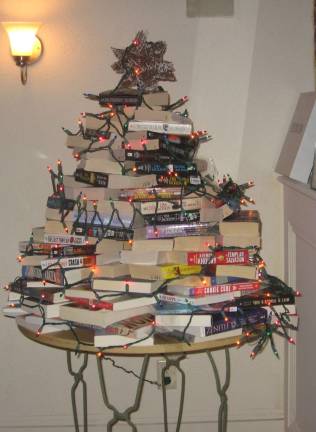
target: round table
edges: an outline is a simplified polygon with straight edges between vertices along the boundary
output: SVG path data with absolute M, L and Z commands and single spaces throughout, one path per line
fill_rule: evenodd
M 120 421 L 126 422 L 131 427 L 133 432 L 137 432 L 136 426 L 131 419 L 131 414 L 139 409 L 148 366 L 150 358 L 154 356 L 163 356 L 166 362 L 161 372 L 161 384 L 163 400 L 164 432 L 168 432 L 168 420 L 166 386 L 165 379 L 167 370 L 173 365 L 181 375 L 181 386 L 180 401 L 177 421 L 176 432 L 180 430 L 182 418 L 185 392 L 185 374 L 180 365 L 181 361 L 189 355 L 199 353 L 206 353 L 210 361 L 215 377 L 216 387 L 220 400 L 218 416 L 218 432 L 227 432 L 227 415 L 228 409 L 226 393 L 230 382 L 230 361 L 229 348 L 245 341 L 240 337 L 225 338 L 206 342 L 194 343 L 189 345 L 184 342 L 180 342 L 173 338 L 161 335 L 155 335 L 155 344 L 151 346 L 131 346 L 127 349 L 123 348 L 114 348 L 102 350 L 86 344 L 93 344 L 93 331 L 84 329 L 76 329 L 76 333 L 82 343 L 79 346 L 77 340 L 71 331 L 61 331 L 53 333 L 39 335 L 21 326 L 17 326 L 23 335 L 37 343 L 66 351 L 68 371 L 74 379 L 74 383 L 71 389 L 71 396 L 74 420 L 75 431 L 80 432 L 76 399 L 76 392 L 80 383 L 82 384 L 83 400 L 83 431 L 88 432 L 87 393 L 87 386 L 83 374 L 87 366 L 89 355 L 96 355 L 99 378 L 104 405 L 113 412 L 113 418 L 107 423 L 107 432 L 111 432 L 114 425 Z M 143 358 L 134 404 L 123 411 L 119 411 L 109 400 L 103 369 L 103 357 L 108 356 L 138 356 Z M 217 366 L 211 353 L 216 350 L 225 350 L 226 370 L 224 383 L 221 382 Z M 83 361 L 78 370 L 74 371 L 72 365 L 72 356 L 74 354 L 83 354 Z

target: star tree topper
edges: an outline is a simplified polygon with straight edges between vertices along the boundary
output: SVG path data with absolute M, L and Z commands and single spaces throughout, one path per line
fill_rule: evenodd
M 163 59 L 167 46 L 165 41 L 158 41 L 156 42 L 148 41 L 144 31 L 139 31 L 131 44 L 124 49 L 111 48 L 118 60 L 111 65 L 114 71 L 123 75 L 120 83 L 120 87 L 137 87 L 142 90 L 153 90 L 157 89 L 159 81 L 176 81 L 175 70 L 172 63 Z

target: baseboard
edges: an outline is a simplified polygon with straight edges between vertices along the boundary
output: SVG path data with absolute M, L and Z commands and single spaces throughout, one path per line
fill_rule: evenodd
M 294 421 L 289 427 L 286 431 L 287 432 L 302 432 L 296 421 Z
M 11 417 L 1 416 L 0 421 L 0 432 L 4 431 L 13 432 L 22 430 L 26 432 L 36 432 L 40 431 L 47 432 L 53 431 L 60 432 L 73 431 L 73 419 L 71 415 L 35 415 L 19 417 Z M 269 410 L 260 410 L 256 411 L 252 410 L 251 412 L 230 413 L 229 418 L 229 424 L 234 424 L 231 428 L 234 432 L 254 432 L 266 432 L 267 428 L 271 432 L 280 432 L 284 430 L 284 420 L 283 413 L 277 410 L 273 411 Z M 217 431 L 217 416 L 210 418 L 206 413 L 201 411 L 200 413 L 195 410 L 194 412 L 184 412 L 182 432 L 186 431 L 185 427 L 189 427 L 188 432 L 194 428 L 195 432 L 213 431 Z M 137 425 L 139 432 L 149 431 L 154 432 L 163 430 L 163 414 L 161 414 L 149 417 L 133 415 L 132 419 Z M 110 418 L 110 412 L 105 409 L 104 414 L 98 413 L 89 413 L 89 428 L 94 432 L 104 431 L 104 426 Z M 176 423 L 176 415 L 170 415 L 168 423 L 172 425 Z M 120 429 L 124 430 L 125 425 L 121 422 Z M 298 430 L 291 430 L 290 432 L 301 432 Z
M 284 424 L 283 420 L 263 420 L 261 421 L 229 421 L 228 430 L 235 432 L 253 432 L 254 430 L 257 432 L 280 432 L 284 430 Z M 73 432 L 75 426 L 71 425 L 49 426 L 26 426 L 28 425 L 17 427 L 0 427 L 0 431 L 11 432 Z M 181 432 L 202 432 L 217 432 L 218 430 L 217 422 L 201 422 L 197 423 L 189 422 L 184 422 L 181 426 Z M 163 429 L 163 423 L 158 424 L 137 424 L 137 428 L 138 432 L 161 432 Z M 105 428 L 105 423 L 102 425 L 89 425 L 89 431 L 94 432 L 104 432 Z M 122 432 L 130 432 L 130 426 L 120 423 L 115 430 Z M 170 424 L 171 431 L 175 429 L 175 424 Z M 297 432 L 293 430 L 292 432 Z

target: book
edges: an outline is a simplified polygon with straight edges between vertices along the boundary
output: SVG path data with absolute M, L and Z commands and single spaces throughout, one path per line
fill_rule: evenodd
M 168 175 L 181 175 L 186 176 L 193 175 L 197 175 L 198 171 L 197 167 L 195 163 L 168 163 L 159 161 L 147 162 L 136 162 L 128 161 L 124 164 L 126 168 L 130 168 L 134 171 L 139 174 L 145 174 Z
M 194 251 L 199 252 L 210 251 L 210 247 L 215 247 L 218 238 L 214 235 L 202 235 L 200 236 L 187 236 L 185 237 L 181 236 L 174 238 L 174 251 L 187 251 L 192 252 Z
M 129 266 L 126 264 L 121 263 L 117 262 L 114 262 L 109 264 L 103 265 L 98 265 L 94 268 L 93 273 L 94 273 L 94 277 L 99 278 L 116 278 L 126 276 L 130 276 Z
M 235 236 L 233 235 L 242 236 L 260 236 L 260 221 L 259 212 L 255 210 L 241 210 L 238 212 L 234 213 L 219 223 L 219 231 L 220 235 L 227 236 Z
M 125 166 L 121 166 L 118 162 L 113 160 L 113 161 L 109 160 L 93 158 L 94 159 L 82 159 L 77 166 L 77 169 L 82 169 L 86 171 L 92 171 L 110 174 L 122 174 L 122 170 Z
M 154 225 L 149 225 L 144 228 L 136 228 L 134 231 L 134 239 L 142 239 L 169 238 L 183 236 L 201 236 L 209 234 L 212 230 L 212 225 L 205 223 L 195 223 L 193 224 L 178 224 L 164 225 L 160 225 L 152 226 Z
M 249 325 L 264 324 L 267 320 L 267 311 L 263 308 L 253 308 L 255 309 L 250 309 L 242 313 L 238 312 L 225 313 L 225 317 L 221 314 L 217 314 L 213 315 L 213 325 L 210 327 L 206 327 L 202 329 L 201 335 L 202 337 L 224 332 L 245 326 Z
M 47 220 L 45 224 L 45 228 L 44 229 L 45 235 L 48 234 L 60 234 L 69 233 L 71 232 L 73 227 L 73 223 L 71 222 L 62 222 L 54 220 Z
M 177 175 L 157 175 L 157 185 L 160 187 L 175 187 L 179 186 L 186 187 L 193 187 L 200 186 L 202 183 L 202 179 L 200 175 L 185 175 L 179 174 Z
M 32 331 L 30 332 L 37 333 L 40 329 L 40 334 L 48 334 L 63 331 L 68 331 L 71 329 L 67 323 L 63 323 L 61 320 L 55 319 L 50 319 L 45 321 L 45 324 L 42 328 L 43 321 L 41 317 L 35 316 L 27 315 L 25 316 L 17 317 L 16 322 L 18 326 L 26 329 Z
M 198 283 L 195 287 L 193 282 L 192 286 L 182 286 L 180 280 L 179 286 L 168 284 L 168 292 L 175 294 L 180 294 L 190 296 L 201 296 L 226 293 L 238 291 L 244 292 L 257 291 L 260 287 L 260 282 L 258 281 L 239 278 L 219 277 L 210 277 L 210 286 L 204 286 L 204 285 L 200 278 Z
M 178 294 L 173 294 L 169 292 L 162 292 L 157 294 L 157 298 L 161 301 L 168 303 L 175 304 L 175 303 L 186 304 L 194 306 L 199 306 L 227 301 L 231 301 L 238 297 L 240 297 L 241 293 L 240 291 L 232 291 L 224 293 L 220 294 L 217 294 L 193 296 L 189 296 Z
M 95 250 L 96 254 L 103 254 L 111 256 L 111 254 L 114 256 L 120 251 L 124 248 L 124 243 L 125 242 L 116 240 L 108 239 L 101 239 L 96 245 Z
M 212 326 L 206 327 L 201 326 L 199 327 L 190 325 L 187 330 L 186 333 L 189 342 L 201 342 L 211 340 L 209 337 L 214 336 L 229 337 L 231 331 L 241 330 L 235 335 L 242 334 L 242 327 L 249 325 L 263 324 L 267 321 L 268 313 L 264 308 L 255 308 L 241 312 L 226 312 L 225 317 L 220 313 L 212 313 L 213 321 Z M 166 328 L 166 331 L 179 331 L 183 336 L 183 329 L 179 326 Z M 191 335 L 197 337 L 191 339 Z
M 94 339 L 94 346 L 101 348 L 101 347 L 126 346 L 130 344 L 137 344 L 137 346 L 150 346 L 154 345 L 154 337 L 150 336 L 150 332 L 153 333 L 152 326 L 150 326 L 148 330 L 148 335 L 145 335 L 140 338 L 115 334 L 108 333 L 107 328 L 95 330 Z
M 174 247 L 174 239 L 140 239 L 134 239 L 132 243 L 132 248 L 133 252 L 144 252 L 157 251 L 172 251 Z
M 173 258 L 175 262 L 191 265 L 204 265 L 211 264 L 220 265 L 247 264 L 251 263 L 250 259 L 251 255 L 248 249 L 226 249 L 220 250 L 204 252 L 173 251 Z
M 188 118 L 181 115 L 177 113 L 171 112 L 167 122 L 162 121 L 146 120 L 143 121 L 139 120 L 130 120 L 128 123 L 128 131 L 148 131 L 160 133 L 164 133 L 182 135 L 191 135 L 193 127 L 192 121 Z
M 154 315 L 150 313 L 139 315 L 127 319 L 116 322 L 112 324 L 105 329 L 108 334 L 113 334 L 133 337 L 134 338 L 141 338 L 147 335 L 151 331 L 154 324 Z
M 155 225 L 168 224 L 166 225 L 172 224 L 176 224 L 200 222 L 200 210 L 192 210 L 194 211 L 176 212 L 172 212 L 162 213 L 156 214 L 144 215 L 144 219 L 148 225 Z
M 69 199 L 75 200 L 80 196 L 78 195 L 85 196 L 89 200 L 93 201 L 96 200 L 101 200 L 118 199 L 121 191 L 118 189 L 103 188 L 90 186 L 87 184 L 85 184 L 86 188 L 84 189 L 80 187 L 65 186 L 64 191 L 66 198 Z
M 74 296 L 67 292 L 65 297 L 73 303 L 93 310 L 97 310 L 104 309 L 114 311 L 118 311 L 137 308 L 143 306 L 156 304 L 156 298 L 153 296 L 140 296 L 125 294 L 121 294 L 114 296 L 108 297 L 104 295 L 97 299 L 95 297 L 94 299 Z
M 64 305 L 69 302 L 66 301 L 62 303 L 58 303 L 52 304 L 43 300 L 39 301 L 36 299 L 29 297 L 25 299 L 21 305 L 22 310 L 28 313 L 47 318 L 54 318 L 59 317 L 61 305 Z
M 20 241 L 19 244 L 19 252 L 23 253 L 35 255 L 42 255 L 42 259 L 44 259 L 43 255 L 54 257 L 72 256 L 85 255 L 93 255 L 95 251 L 95 245 L 87 244 L 78 246 L 66 245 L 59 245 L 48 243 L 36 243 L 28 241 Z
M 88 150 L 81 152 L 76 149 L 73 150 L 73 155 L 75 159 L 80 160 L 86 160 L 97 159 L 101 160 L 115 162 L 113 161 L 120 162 L 125 162 L 125 151 L 116 139 L 111 146 L 111 151 L 107 148 L 101 148 L 97 150 L 96 149 Z
M 204 314 L 196 311 L 192 311 L 189 307 L 186 312 L 182 313 L 175 313 L 175 308 L 169 308 L 167 312 L 165 307 L 160 307 L 158 311 L 158 308 L 155 313 L 155 323 L 156 327 L 164 327 L 177 326 L 186 327 L 189 323 L 193 326 L 211 326 L 213 321 L 212 319 L 212 315 L 207 313 Z M 175 306 L 173 303 L 171 306 Z
M 259 307 L 264 306 L 268 306 L 283 305 L 288 305 L 295 304 L 295 296 L 292 294 L 286 294 L 272 295 L 268 297 L 266 295 L 262 295 L 254 293 L 251 293 L 246 296 L 243 296 L 236 300 L 236 305 L 245 308 Z
M 113 208 L 107 212 L 102 212 L 97 209 L 97 213 L 93 211 L 82 212 L 78 214 L 77 210 L 74 211 L 74 226 L 76 227 L 77 224 L 90 224 L 93 222 L 93 226 L 99 226 L 101 225 L 121 228 L 120 227 L 144 227 L 144 220 L 142 216 L 137 211 L 130 207 L 129 211 L 125 213 L 122 210 L 121 212 L 117 211 L 115 205 L 113 205 Z
M 43 286 L 43 280 L 49 283 L 56 284 L 63 287 L 64 285 L 77 283 L 81 281 L 86 281 L 92 273 L 92 269 L 83 267 L 81 268 L 75 268 L 63 269 L 59 268 L 42 270 L 40 267 L 30 266 L 22 266 L 21 271 L 22 277 L 30 279 L 40 279 Z M 33 283 L 29 286 L 34 286 Z
M 140 210 L 140 203 L 134 203 L 127 201 L 113 200 L 115 199 L 107 200 L 103 199 L 101 200 L 87 200 L 86 205 L 86 210 L 89 212 L 94 212 L 96 208 L 98 212 L 102 214 L 105 213 L 112 213 L 114 209 L 119 213 L 122 218 L 124 218 L 124 215 L 133 215 L 134 210 Z
M 82 285 L 77 285 L 79 286 L 74 286 L 66 289 L 65 294 L 68 297 L 78 299 L 96 300 L 104 298 L 106 300 L 111 300 L 117 298 L 118 294 L 117 292 L 113 292 L 109 291 L 106 292 L 102 291 L 92 290 L 90 287 Z
M 56 245 L 74 245 L 79 246 L 88 244 L 87 243 L 86 238 L 83 236 L 68 234 L 50 234 L 46 233 L 44 236 L 44 243 L 48 243 Z
M 149 106 L 168 106 L 170 102 L 170 97 L 168 92 L 163 91 L 147 93 L 143 93 L 143 94 L 132 88 L 119 88 L 114 91 L 110 90 L 105 91 L 96 96 L 95 95 L 85 94 L 86 97 L 94 100 L 98 100 L 101 106 L 108 106 L 109 104 L 122 106 L 120 105 L 133 106 L 139 106 L 142 100 Z
M 158 247 L 157 250 L 152 250 L 146 251 L 146 249 L 140 250 L 133 250 L 129 251 L 125 250 L 121 251 L 120 256 L 120 262 L 128 264 L 149 265 L 160 265 L 178 263 L 177 258 L 178 260 L 178 253 L 173 251 L 160 251 Z
M 210 205 L 209 201 L 204 198 L 185 198 L 181 200 L 169 201 L 152 201 L 142 202 L 140 205 L 140 210 L 143 215 L 155 214 L 171 212 L 177 212 L 182 209 L 183 211 L 196 210 L 200 209 L 204 206 Z
M 227 276 L 244 278 L 249 279 L 258 279 L 259 273 L 259 271 L 258 266 L 254 265 L 240 265 L 234 264 L 230 265 L 223 265 L 219 264 L 218 266 L 217 264 L 215 270 L 216 276 Z
M 62 267 L 63 268 L 73 268 L 90 267 L 96 265 L 96 258 L 93 254 L 89 256 L 78 256 L 74 257 L 56 258 L 46 259 L 41 261 L 40 263 L 42 270 L 45 270 L 46 268 L 55 269 Z
M 252 236 L 240 235 L 217 235 L 216 237 L 216 241 L 219 246 L 227 247 L 252 248 L 256 247 L 260 248 L 261 246 L 261 236 L 259 235 Z
M 157 183 L 156 176 L 151 174 L 143 176 L 133 176 L 114 174 L 107 174 L 100 172 L 87 171 L 82 169 L 76 169 L 75 174 L 74 172 L 75 179 L 93 186 L 115 189 L 144 187 L 148 187 L 155 186 Z
M 22 265 L 23 266 L 40 266 L 42 261 L 48 258 L 48 255 L 28 255 L 21 258 L 20 262 Z
M 129 270 L 132 278 L 136 279 L 159 280 L 165 280 L 177 278 L 182 275 L 187 275 L 191 274 L 200 273 L 203 268 L 199 265 L 174 264 L 156 265 L 145 265 L 129 264 Z
M 81 236 L 88 236 L 90 242 L 94 240 L 96 242 L 102 239 L 109 239 L 123 241 L 130 241 L 133 237 L 133 229 L 126 227 L 117 227 L 111 226 L 107 227 L 103 227 L 99 225 L 94 225 L 83 223 L 75 223 L 74 226 L 74 231 L 76 235 Z
M 34 242 L 43 242 L 44 237 L 44 227 L 40 226 L 42 227 L 33 227 L 32 230 L 32 238 Z
M 165 282 L 162 280 L 144 280 L 128 278 L 129 279 L 123 278 L 112 279 L 100 278 L 93 278 L 92 284 L 92 288 L 96 290 L 105 291 L 110 290 L 110 291 L 138 293 L 149 294 L 154 292 Z
M 153 187 L 151 188 L 138 188 L 121 190 L 119 193 L 119 199 L 123 199 L 135 201 L 153 201 L 157 199 L 164 199 L 168 200 L 179 199 L 183 194 L 183 190 L 179 187 L 164 188 L 158 187 Z M 193 194 L 190 194 L 190 197 L 193 196 Z M 189 197 L 187 194 L 186 197 Z
M 13 285 L 10 290 L 10 294 L 13 293 L 21 296 L 23 293 L 23 297 L 31 297 L 38 300 L 44 300 L 50 303 L 61 303 L 65 302 L 64 291 L 60 288 L 42 286 L 38 287 L 28 287 L 26 283 L 21 285 L 19 284 Z
M 147 139 L 147 136 L 145 132 L 130 132 L 129 134 L 125 135 L 125 139 L 127 140 L 122 143 L 122 144 L 126 151 L 136 151 L 144 153 L 146 148 L 146 152 L 149 151 L 158 151 L 160 148 L 160 144 L 159 139 Z M 137 139 L 136 135 L 135 137 L 128 137 L 128 135 L 132 135 L 133 134 L 140 134 L 140 135 Z
M 197 327 L 188 326 L 188 331 L 186 331 L 184 336 L 184 327 L 176 326 L 171 326 L 167 327 L 159 327 L 159 333 L 166 334 L 170 337 L 175 338 L 182 342 L 185 341 L 190 344 L 194 343 L 207 342 L 221 339 L 225 338 L 235 338 L 242 335 L 242 328 L 237 328 L 232 330 L 228 330 L 224 332 L 218 333 L 212 335 L 206 336 L 195 335 L 191 333 L 192 329 L 196 329 Z
M 124 310 L 118 311 L 113 311 L 101 309 L 102 310 L 91 310 L 80 307 L 76 305 L 68 304 L 60 307 L 60 318 L 66 320 L 80 323 L 85 324 L 90 324 L 102 327 L 106 327 L 118 321 L 124 320 L 131 317 L 138 315 L 145 314 L 153 312 L 152 306 L 143 306 L 131 309 Z

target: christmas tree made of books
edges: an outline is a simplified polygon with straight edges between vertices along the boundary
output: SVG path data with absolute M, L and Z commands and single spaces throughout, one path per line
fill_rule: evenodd
M 65 129 L 67 136 L 66 144 L 78 161 L 74 175 L 64 175 L 61 161 L 57 161 L 57 171 L 49 167 L 53 190 L 47 201 L 45 226 L 33 228 L 30 240 L 19 242 L 21 275 L 7 286 L 9 307 L 5 308 L 5 314 L 17 316 L 18 325 L 39 334 L 69 330 L 74 334 L 82 327 L 90 329 L 94 337 L 94 344 L 101 351 L 113 346 L 150 345 L 157 343 L 157 333 L 188 344 L 234 336 L 237 344 L 247 341 L 247 336 L 258 341 L 250 356 L 254 357 L 269 341 L 277 356 L 273 335 L 277 333 L 292 342 L 289 331 L 296 328 L 295 292 L 279 279 L 268 274 L 259 253 L 261 244 L 261 224 L 258 211 L 243 208 L 253 203 L 246 190 L 253 186 L 252 182 L 238 185 L 229 176 L 219 180 L 210 174 L 208 162 L 196 157 L 199 148 L 212 138 L 204 131 L 195 131 L 192 122 L 183 106 L 187 101 L 186 97 L 171 103 L 169 93 L 157 84 L 161 81 L 175 81 L 173 64 L 165 60 L 166 42 L 148 42 L 145 33 L 140 30 L 130 45 L 123 49 L 112 49 L 118 60 L 111 67 L 122 76 L 115 88 L 96 95 L 84 94 L 101 105 L 101 112 L 81 114 L 78 132 L 73 133 Z

